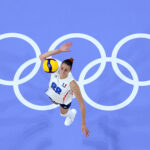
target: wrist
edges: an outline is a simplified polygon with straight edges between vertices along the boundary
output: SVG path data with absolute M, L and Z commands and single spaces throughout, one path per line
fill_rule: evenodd
M 86 123 L 84 122 L 81 123 L 83 124 L 81 125 L 86 126 Z
M 60 53 L 62 51 L 59 49 L 60 48 L 56 49 L 55 50 L 56 53 Z

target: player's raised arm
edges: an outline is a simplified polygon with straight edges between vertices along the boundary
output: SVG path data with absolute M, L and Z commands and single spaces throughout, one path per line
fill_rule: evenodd
M 72 42 L 66 42 L 65 44 L 61 45 L 61 47 L 57 49 L 50 51 L 44 53 L 39 56 L 39 57 L 41 61 L 45 61 L 46 58 L 50 56 L 52 56 L 59 53 L 64 52 L 70 52 L 70 50 L 68 50 L 72 44 Z

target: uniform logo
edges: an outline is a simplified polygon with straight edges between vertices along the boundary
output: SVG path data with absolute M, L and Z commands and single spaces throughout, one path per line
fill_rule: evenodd
M 62 85 L 64 88 L 68 85 L 64 83 Z

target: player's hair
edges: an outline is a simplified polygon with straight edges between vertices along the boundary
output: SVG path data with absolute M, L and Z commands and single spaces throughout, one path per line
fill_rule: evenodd
M 74 59 L 72 57 L 68 59 L 67 59 L 62 62 L 62 65 L 64 63 L 68 65 L 69 67 L 70 65 L 70 69 L 71 71 Z

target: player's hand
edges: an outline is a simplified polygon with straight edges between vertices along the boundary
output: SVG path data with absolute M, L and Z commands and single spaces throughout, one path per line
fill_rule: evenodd
M 87 125 L 82 124 L 81 129 L 82 133 L 84 133 L 87 138 L 89 136 L 89 132 L 90 132 L 86 126 Z
M 66 42 L 65 44 L 61 45 L 61 47 L 59 49 L 60 52 L 70 52 L 70 50 L 68 50 L 72 44 L 72 42 Z

